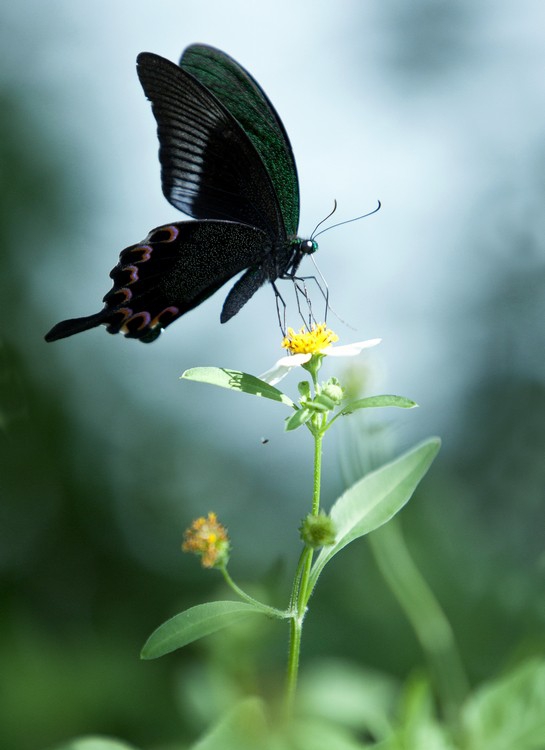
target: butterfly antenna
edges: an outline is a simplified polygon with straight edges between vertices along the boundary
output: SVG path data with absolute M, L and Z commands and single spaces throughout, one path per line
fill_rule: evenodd
M 311 240 L 315 238 L 316 234 L 316 232 L 320 226 L 330 218 L 336 212 L 337 208 L 337 202 L 335 198 L 334 200 L 334 205 L 332 211 L 317 224 L 312 233 L 310 237 Z
M 313 233 L 312 238 L 313 239 L 322 234 L 334 228 L 350 223 L 357 221 L 372 215 L 376 213 L 380 210 L 382 204 L 380 200 L 377 201 L 378 204 L 377 207 L 373 210 L 363 215 L 344 221 L 334 224 L 324 229 L 316 234 Z M 325 220 L 330 217 L 325 217 L 327 218 L 323 220 L 317 225 L 316 230 Z

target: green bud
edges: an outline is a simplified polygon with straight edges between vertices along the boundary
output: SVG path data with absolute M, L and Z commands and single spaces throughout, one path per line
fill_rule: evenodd
M 344 390 L 336 378 L 333 378 L 322 386 L 322 394 L 328 397 L 335 405 L 339 405 L 342 401 L 344 396 Z
M 334 544 L 336 535 L 336 530 L 332 518 L 323 512 L 321 512 L 316 516 L 309 513 L 302 522 L 299 530 L 302 541 L 308 546 L 314 549 Z

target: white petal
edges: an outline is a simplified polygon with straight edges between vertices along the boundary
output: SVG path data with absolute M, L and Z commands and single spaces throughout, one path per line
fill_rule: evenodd
M 361 353 L 361 350 L 375 346 L 381 342 L 381 337 L 360 342 L 355 342 L 350 344 L 338 346 L 330 346 L 321 351 L 328 356 L 355 356 Z
M 299 353 L 301 354 L 288 355 L 279 359 L 276 363 L 276 365 L 284 366 L 290 368 L 304 364 L 310 360 L 313 354 L 307 353 Z
M 260 375 L 260 379 L 272 385 L 274 385 L 284 378 L 294 367 L 299 366 L 307 362 L 311 359 L 312 354 L 296 354 L 283 357 L 278 360 L 272 368 Z

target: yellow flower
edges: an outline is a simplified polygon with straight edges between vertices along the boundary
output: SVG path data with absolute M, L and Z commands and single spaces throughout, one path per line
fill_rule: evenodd
M 207 517 L 201 517 L 195 520 L 185 532 L 182 550 L 200 556 L 202 565 L 206 568 L 217 567 L 227 563 L 230 544 L 226 528 L 218 522 L 215 512 L 209 512 Z
M 329 330 L 324 322 L 317 325 L 313 325 L 310 332 L 304 325 L 297 334 L 292 327 L 287 329 L 287 335 L 283 340 L 281 344 L 282 348 L 286 349 L 292 354 L 308 354 L 321 353 L 326 348 L 338 340 L 339 337 L 330 329 Z
M 260 379 L 272 385 L 277 383 L 286 376 L 292 368 L 306 364 L 314 355 L 333 356 L 356 356 L 364 349 L 377 345 L 382 340 L 378 338 L 340 346 L 332 346 L 334 342 L 338 341 L 338 336 L 331 330 L 327 328 L 325 322 L 317 325 L 313 325 L 310 331 L 303 327 L 298 334 L 292 328 L 288 328 L 287 335 L 282 342 L 282 347 L 289 351 L 291 355 L 280 358 L 271 369 L 260 375 Z

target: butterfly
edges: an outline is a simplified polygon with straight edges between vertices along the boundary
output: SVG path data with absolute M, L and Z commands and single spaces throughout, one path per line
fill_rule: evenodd
M 285 128 L 263 89 L 245 69 L 223 51 L 201 44 L 193 44 L 184 51 L 178 66 L 157 54 L 144 52 L 137 57 L 137 73 L 156 120 L 163 194 L 173 206 L 196 220 L 171 223 L 151 230 L 145 240 L 124 249 L 110 275 L 114 285 L 103 298 L 104 308 L 94 315 L 66 320 L 55 325 L 44 338 L 51 342 L 103 324 L 111 334 L 120 333 L 147 343 L 154 341 L 163 329 L 185 313 L 201 304 L 234 276 L 243 273 L 226 296 L 220 316 L 222 324 L 232 318 L 265 282 L 270 282 L 280 300 L 275 281 L 286 278 L 294 279 L 303 256 L 317 251 L 317 242 L 297 236 L 299 217 L 299 187 L 294 156 Z

